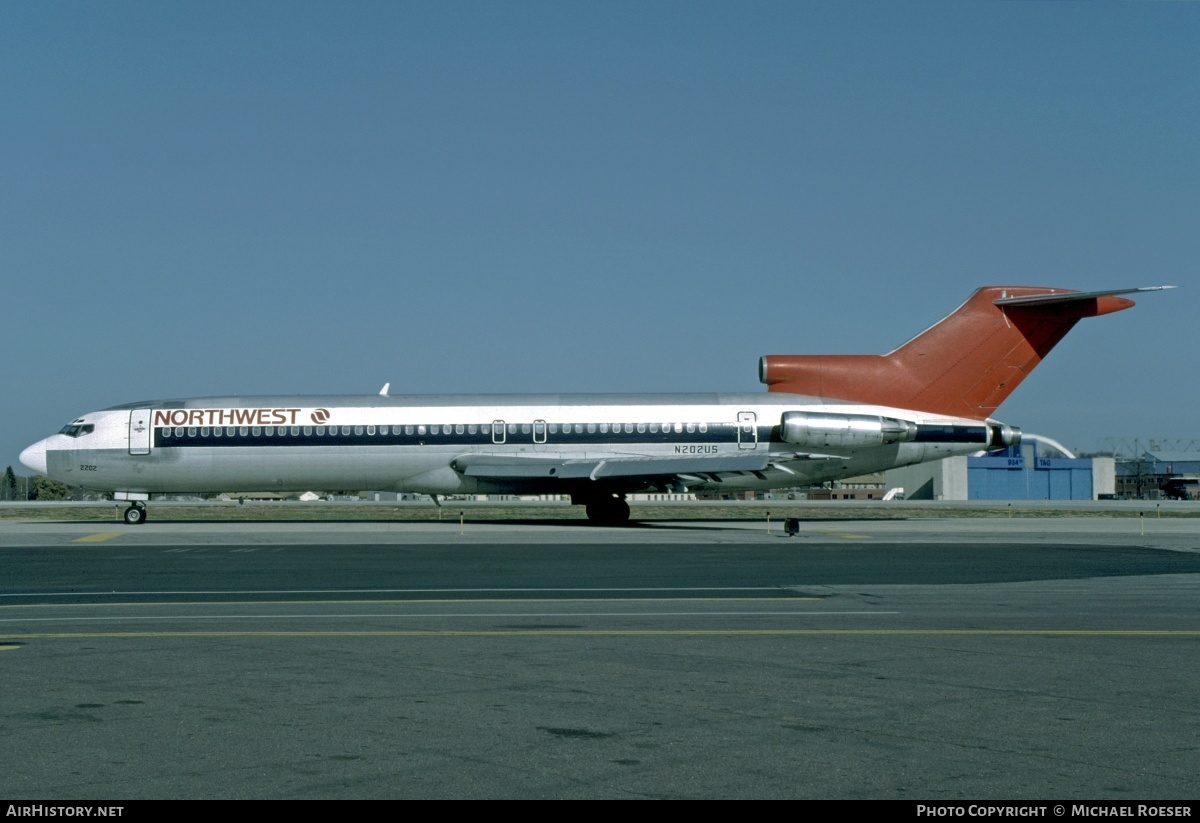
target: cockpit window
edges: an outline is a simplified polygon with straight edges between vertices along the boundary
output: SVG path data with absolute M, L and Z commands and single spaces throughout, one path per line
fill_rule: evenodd
M 61 429 L 59 433 L 75 438 L 87 435 L 93 432 L 95 427 L 93 424 L 84 424 L 75 422 L 68 425 Z

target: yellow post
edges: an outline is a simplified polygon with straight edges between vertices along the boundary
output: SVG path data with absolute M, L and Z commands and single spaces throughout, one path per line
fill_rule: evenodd
M 771 534 L 771 518 L 770 513 L 771 512 L 767 511 L 766 516 L 766 520 L 767 526 L 766 530 L 767 534 Z
M 465 514 L 464 512 L 460 511 L 460 535 L 464 534 Z

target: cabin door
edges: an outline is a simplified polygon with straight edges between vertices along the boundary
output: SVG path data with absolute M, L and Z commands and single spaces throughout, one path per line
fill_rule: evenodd
M 152 432 L 150 409 L 134 409 L 130 413 L 128 436 L 129 450 L 130 455 L 145 455 L 150 453 Z
M 749 450 L 756 449 L 758 445 L 758 432 L 756 424 L 756 412 L 743 411 L 738 413 L 738 423 L 737 427 L 739 448 Z

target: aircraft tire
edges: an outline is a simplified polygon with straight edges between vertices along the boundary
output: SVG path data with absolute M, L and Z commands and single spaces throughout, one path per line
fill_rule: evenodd
M 594 500 L 587 503 L 585 508 L 587 519 L 593 523 L 602 523 L 603 501 L 599 500 Z
M 622 525 L 628 522 L 630 514 L 629 506 L 624 499 L 613 497 L 605 497 L 589 501 L 586 505 L 586 513 L 589 520 L 598 525 Z
M 146 512 L 144 507 L 133 505 L 126 509 L 124 513 L 124 523 L 131 525 L 139 525 L 145 522 Z
M 617 498 L 613 507 L 614 517 L 614 522 L 622 524 L 628 523 L 630 516 L 630 508 L 627 502 L 623 499 Z

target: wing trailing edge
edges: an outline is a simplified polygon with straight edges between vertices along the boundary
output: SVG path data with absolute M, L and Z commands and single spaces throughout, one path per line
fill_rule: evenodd
M 740 471 L 749 472 L 765 470 L 773 457 L 764 451 L 749 454 L 682 457 L 660 457 L 619 455 L 579 458 L 562 455 L 532 454 L 465 454 L 453 460 L 450 467 L 466 476 L 493 479 L 521 480 L 530 479 L 587 479 L 594 480 L 623 477 L 655 477 Z

